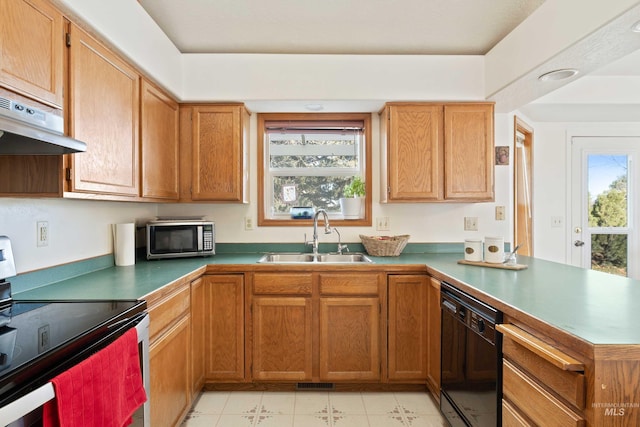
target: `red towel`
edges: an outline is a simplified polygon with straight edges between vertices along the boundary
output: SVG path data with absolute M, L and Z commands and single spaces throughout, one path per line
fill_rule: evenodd
M 146 401 L 146 395 L 142 381 L 138 352 L 137 331 L 132 328 L 108 346 L 52 380 L 57 398 L 45 403 L 43 418 L 44 427 L 122 427 L 132 423 L 131 417 L 138 407 Z

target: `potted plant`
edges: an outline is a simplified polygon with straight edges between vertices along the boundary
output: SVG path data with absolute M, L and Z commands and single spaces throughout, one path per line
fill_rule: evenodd
M 344 197 L 340 198 L 339 200 L 343 217 L 346 219 L 358 219 L 361 217 L 362 203 L 365 193 L 365 184 L 360 176 L 355 176 L 349 184 L 344 189 Z

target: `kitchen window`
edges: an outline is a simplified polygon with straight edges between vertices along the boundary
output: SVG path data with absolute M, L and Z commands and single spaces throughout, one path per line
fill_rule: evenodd
M 262 226 L 269 225 L 308 225 L 312 223 L 308 215 L 298 215 L 299 208 L 310 207 L 327 210 L 332 224 L 364 226 L 371 225 L 371 156 L 370 152 L 371 128 L 371 115 L 356 113 L 266 113 L 258 115 L 258 146 L 259 202 L 258 224 Z M 343 195 L 344 187 L 358 176 L 365 182 L 366 192 L 360 218 L 345 220 L 341 212 L 339 200 Z M 303 208 L 302 212 L 312 212 Z

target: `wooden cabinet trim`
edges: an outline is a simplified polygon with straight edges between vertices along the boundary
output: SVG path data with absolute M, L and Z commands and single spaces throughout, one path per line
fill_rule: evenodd
M 496 330 L 534 353 L 560 369 L 568 371 L 583 372 L 585 368 L 584 363 L 581 362 L 561 351 L 553 347 L 536 337 L 512 324 L 500 324 L 496 326 Z

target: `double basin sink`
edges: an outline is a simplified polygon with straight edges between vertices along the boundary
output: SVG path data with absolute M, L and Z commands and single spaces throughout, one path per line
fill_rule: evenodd
M 258 263 L 291 264 L 326 263 L 349 263 L 353 264 L 364 263 L 372 263 L 373 261 L 362 253 L 348 253 L 344 254 L 334 253 L 320 253 L 316 255 L 309 253 L 267 253 L 258 260 Z

